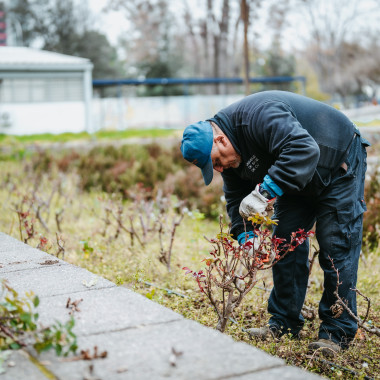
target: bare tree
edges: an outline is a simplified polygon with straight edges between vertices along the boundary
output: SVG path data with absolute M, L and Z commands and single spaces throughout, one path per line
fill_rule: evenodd
M 361 0 L 352 0 L 348 2 L 343 0 L 326 1 L 314 0 L 301 0 L 298 4 L 302 6 L 304 16 L 310 31 L 310 42 L 307 50 L 308 58 L 315 69 L 323 90 L 332 94 L 338 93 L 344 101 L 347 94 L 352 94 L 361 92 L 365 74 L 372 65 L 370 56 L 374 53 L 365 41 L 367 31 L 365 26 L 369 17 L 380 16 L 378 1 L 374 1 L 367 7 Z
M 247 3 L 247 0 L 241 0 L 241 19 L 243 20 L 244 28 L 244 50 L 244 83 L 245 93 L 247 96 L 250 92 L 250 79 L 249 81 L 250 76 L 249 53 L 248 38 L 249 16 L 249 7 Z
M 227 77 L 230 70 L 230 57 L 231 55 L 229 51 L 230 37 L 230 29 L 231 21 L 233 18 L 233 11 L 231 8 L 231 0 L 224 0 L 220 1 L 210 0 L 206 0 L 206 13 L 198 20 L 200 27 L 200 38 L 201 38 L 204 51 L 204 55 L 207 69 L 205 74 L 208 76 L 217 77 Z M 215 85 L 215 92 L 220 93 L 220 85 Z
M 182 57 L 184 64 L 181 69 L 181 73 L 206 77 L 227 77 L 237 75 L 244 71 L 247 79 L 250 74 L 249 56 L 253 54 L 248 41 L 252 41 L 252 35 L 250 35 L 250 26 L 257 14 L 254 10 L 261 4 L 263 0 L 246 0 L 242 1 L 222 0 L 183 0 L 174 4 L 166 0 L 109 0 L 107 9 L 123 11 L 131 26 L 131 33 L 124 38 L 128 51 L 128 56 L 133 58 L 134 62 L 154 62 L 165 54 L 169 57 L 174 50 Z M 219 93 L 228 91 L 221 85 L 215 85 L 212 92 Z M 243 71 L 242 65 L 244 50 L 245 64 Z
M 263 0 L 242 0 L 238 2 L 229 0 L 205 0 L 206 10 L 204 14 L 195 18 L 193 15 L 191 23 L 188 16 L 186 24 L 189 29 L 188 33 L 193 40 L 198 39 L 197 47 L 203 47 L 203 75 L 218 77 L 226 77 L 234 75 L 238 75 L 243 71 L 245 80 L 245 90 L 246 94 L 250 93 L 249 87 L 250 67 L 250 62 L 249 58 L 252 53 L 252 49 L 250 49 L 250 27 L 257 16 L 254 10 L 260 6 Z M 218 93 L 227 91 L 221 86 L 215 86 L 215 91 Z M 189 25 L 199 25 L 199 31 L 198 35 L 194 34 L 194 29 Z
M 131 23 L 131 34 L 125 39 L 129 43 L 128 48 L 129 54 L 133 55 L 136 62 L 149 61 L 155 60 L 167 52 L 167 47 L 168 39 L 166 38 L 168 25 L 173 20 L 169 8 L 167 0 L 156 0 L 152 1 L 144 0 L 109 0 L 107 9 L 116 11 L 122 11 L 125 15 L 126 19 Z

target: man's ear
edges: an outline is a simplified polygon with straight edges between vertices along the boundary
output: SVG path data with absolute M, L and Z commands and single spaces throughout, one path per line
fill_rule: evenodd
M 224 146 L 226 146 L 227 142 L 226 138 L 224 138 L 226 137 L 222 135 L 218 135 L 214 137 L 214 143 L 220 143 Z

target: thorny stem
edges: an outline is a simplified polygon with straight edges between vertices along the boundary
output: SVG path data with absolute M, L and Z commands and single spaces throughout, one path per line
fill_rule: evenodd
M 20 236 L 20 240 L 23 241 L 22 225 L 21 215 L 21 211 L 16 210 L 18 216 L 19 222 L 19 228 Z
M 314 358 L 314 360 L 317 360 L 330 366 L 331 367 L 335 367 L 345 371 L 359 377 L 363 375 L 361 375 L 355 371 L 352 370 L 346 367 L 339 365 L 336 363 L 319 358 Z M 373 378 L 366 376 L 364 376 L 363 379 L 368 380 L 374 380 Z
M 313 255 L 311 259 L 309 259 L 309 276 L 310 276 L 312 271 L 313 265 L 315 261 L 316 258 L 320 252 L 320 251 L 315 248 L 313 244 L 314 250 Z
M 354 288 L 356 289 L 352 289 L 350 290 L 354 291 L 361 296 L 367 301 L 367 309 L 366 314 L 363 320 L 363 323 L 365 323 L 369 315 L 370 308 L 371 304 L 371 302 L 370 298 L 361 293 L 358 289 Z
M 60 209 L 62 210 L 56 212 L 55 214 L 55 218 L 58 232 L 60 232 L 61 234 L 62 230 L 61 227 L 62 215 L 64 211 L 64 208 Z
M 37 220 L 38 219 L 45 231 L 49 232 L 49 229 L 47 223 L 42 216 L 41 212 L 44 208 L 45 209 L 47 213 L 47 221 L 48 221 L 50 213 L 49 212 L 50 207 L 53 197 L 57 191 L 59 195 L 59 191 L 58 191 L 61 186 L 61 181 L 57 181 L 53 186 L 50 194 L 47 200 L 48 201 L 45 201 L 37 196 L 37 191 L 40 184 L 40 182 L 37 184 L 36 182 L 31 199 L 31 204 L 30 206 L 34 209 Z
M 100 234 L 104 237 L 106 236 L 106 232 L 108 227 L 111 223 L 110 219 L 109 221 L 109 216 L 112 212 L 107 206 L 105 209 L 106 215 L 104 219 L 103 217 L 104 223 L 105 223 L 103 232 Z
M 117 212 L 117 227 L 114 238 L 116 240 L 119 236 L 121 231 L 122 221 L 123 209 L 122 205 L 119 205 Z
M 145 244 L 147 237 L 146 239 L 147 234 L 146 227 L 143 219 L 141 213 L 139 216 L 141 227 L 142 227 L 143 237 L 144 244 Z
M 169 265 L 168 269 L 170 269 L 170 264 L 172 252 L 172 249 L 174 241 L 174 237 L 176 232 L 176 228 L 179 226 L 182 221 L 184 217 L 184 215 L 183 210 L 180 215 L 178 220 L 174 221 L 172 230 L 170 243 L 169 247 L 168 258 Z
M 117 224 L 115 234 L 113 239 L 117 239 L 119 236 L 122 230 L 129 234 L 132 248 L 134 245 L 134 236 L 142 247 L 146 246 L 145 245 L 144 241 L 141 240 L 139 235 L 134 227 L 134 219 L 135 215 L 128 214 L 128 217 L 130 225 L 130 228 L 126 227 L 123 222 L 123 208 L 120 204 L 117 209 L 116 216 L 114 212 L 111 207 L 106 207 L 106 216 L 104 219 L 105 223 L 105 227 L 103 233 L 104 237 L 106 233 L 107 226 L 111 224 L 109 216 L 112 216 L 115 220 Z M 145 229 L 143 227 L 143 234 Z M 144 223 L 141 221 L 142 225 Z
M 34 208 L 34 209 L 36 217 L 40 222 L 40 223 L 45 230 L 45 231 L 50 232 L 50 231 L 44 219 L 42 218 L 40 210 L 41 210 L 42 204 L 40 204 L 36 207 L 35 205 Z
M 56 231 L 56 240 L 58 247 L 58 251 L 56 255 L 58 257 L 61 252 L 62 254 L 62 260 L 64 260 L 65 250 L 63 246 L 63 241 Z
M 135 208 L 140 211 L 139 216 L 140 223 L 142 230 L 143 239 L 144 245 L 147 241 L 147 238 L 148 234 L 152 229 L 150 226 L 151 216 L 153 209 L 153 202 L 143 201 L 138 205 L 136 200 L 135 204 Z M 159 194 L 156 198 L 160 198 Z M 144 215 L 145 217 L 145 222 L 144 219 Z
M 293 243 L 295 239 L 293 237 L 290 242 L 286 251 L 280 255 L 280 256 L 277 260 L 273 261 L 270 265 L 261 267 L 262 268 L 258 268 L 258 270 L 266 270 L 271 268 L 281 260 L 285 258 L 289 252 L 294 251 L 295 248 L 297 248 L 293 246 L 294 249 L 292 250 L 289 249 L 292 247 L 292 243 Z M 297 245 L 298 247 L 298 244 Z
M 158 222 L 159 225 L 158 232 L 160 248 L 160 258 L 159 256 L 160 261 L 164 262 L 168 266 L 167 258 L 165 252 L 163 245 L 162 237 L 163 231 L 163 225 L 161 221 Z
M 121 226 L 124 230 L 131 233 L 131 236 L 136 237 L 136 238 L 142 247 L 146 246 L 145 245 L 143 241 L 141 240 L 134 227 L 133 221 L 133 217 L 131 216 L 129 217 L 130 221 L 131 229 L 129 230 L 125 229 L 125 228 L 122 224 Z M 132 241 L 133 243 L 133 238 Z M 133 244 L 132 245 L 133 247 Z
M 0 329 L 5 335 L 9 337 L 15 342 L 22 347 L 26 347 L 26 344 L 18 340 L 10 330 L 4 326 L 0 324 Z
M 222 316 L 219 309 L 217 305 L 217 301 L 215 299 L 213 295 L 212 288 L 212 282 L 210 277 L 213 276 L 209 273 L 207 273 L 207 278 L 208 278 L 206 290 L 206 294 L 215 310 L 217 314 L 219 322 L 221 320 Z
M 223 332 L 229 320 L 235 309 L 239 306 L 246 295 L 257 283 L 257 271 L 271 268 L 280 260 L 302 243 L 310 236 L 310 232 L 306 233 L 302 230 L 293 233 L 289 244 L 285 244 L 279 251 L 279 243 L 271 238 L 269 248 L 269 230 L 265 230 L 258 232 L 260 249 L 251 245 L 234 247 L 228 235 L 223 233 L 223 228 L 222 219 L 220 216 L 220 231 L 219 238 L 210 240 L 205 237 L 205 239 L 213 245 L 212 259 L 206 260 L 206 265 L 205 276 L 202 275 L 203 271 L 197 273 L 192 272 L 196 278 L 201 291 L 205 293 L 217 313 L 218 319 L 217 329 Z M 264 266 L 264 256 L 269 249 L 274 249 L 277 254 L 278 259 L 269 265 Z M 215 298 L 217 294 L 221 295 L 219 299 Z M 245 273 L 243 275 L 240 269 L 244 269 Z M 278 256 L 280 252 L 282 256 Z
M 370 303 L 368 297 L 366 297 L 360 293 L 357 289 L 350 289 L 354 291 L 355 291 L 366 299 L 368 303 L 368 306 L 366 316 L 364 320 L 363 320 L 352 312 L 352 311 L 339 295 L 338 291 L 339 287 L 341 284 L 341 282 L 339 282 L 339 273 L 338 269 L 334 266 L 333 260 L 329 255 L 328 257 L 331 262 L 332 266 L 332 268 L 335 272 L 337 276 L 337 280 L 336 289 L 334 292 L 334 294 L 337 299 L 337 303 L 342 306 L 353 319 L 357 322 L 359 327 L 363 328 L 366 331 L 375 335 L 380 336 L 380 328 L 374 327 L 369 327 L 364 324 L 365 321 L 368 316 L 369 312 L 369 305 Z

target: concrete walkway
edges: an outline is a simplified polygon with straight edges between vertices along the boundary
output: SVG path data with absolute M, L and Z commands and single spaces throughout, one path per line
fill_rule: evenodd
M 230 337 L 210 328 L 205 327 L 155 303 L 140 295 L 93 274 L 86 270 L 72 265 L 22 243 L 0 232 L 0 277 L 7 279 L 10 285 L 20 293 L 32 290 L 41 298 L 38 310 L 40 316 L 39 321 L 44 325 L 50 324 L 56 320 L 63 322 L 69 320 L 69 311 L 66 307 L 69 296 L 72 301 L 84 299 L 78 306 L 80 311 L 73 313 L 76 321 L 74 330 L 78 338 L 79 351 L 88 349 L 92 354 L 96 345 L 99 352 L 107 351 L 107 358 L 91 360 L 65 361 L 49 352 L 35 357 L 22 351 L 14 351 L 4 366 L 6 372 L 0 375 L 0 379 L 19 380 L 52 379 L 77 380 L 150 379 L 237 379 L 241 380 L 260 379 L 318 379 L 322 378 L 298 368 L 287 366 L 283 360 L 273 357 L 250 345 L 233 341 Z

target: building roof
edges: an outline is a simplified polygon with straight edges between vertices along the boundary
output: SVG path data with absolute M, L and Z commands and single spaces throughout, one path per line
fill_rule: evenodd
M 0 46 L 0 71 L 39 71 L 43 70 L 54 71 L 75 71 L 89 69 L 93 66 L 89 59 L 66 55 L 58 53 L 24 47 L 10 47 L 6 46 L 4 47 Z

